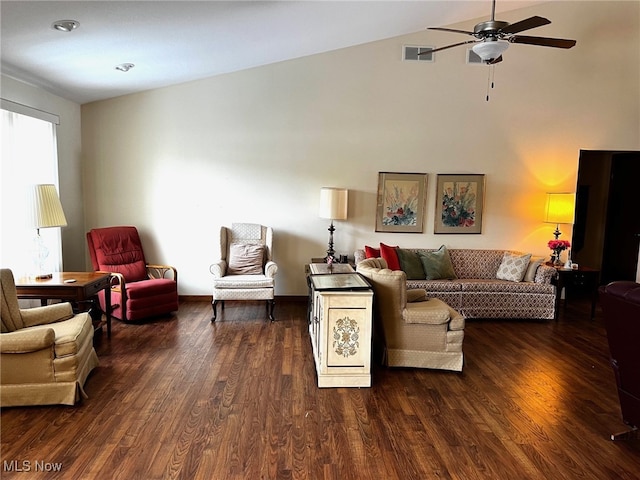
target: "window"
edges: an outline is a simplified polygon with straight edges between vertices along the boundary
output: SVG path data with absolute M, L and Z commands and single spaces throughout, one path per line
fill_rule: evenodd
M 34 271 L 35 231 L 27 226 L 25 220 L 27 186 L 32 184 L 53 183 L 59 191 L 58 184 L 56 130 L 55 116 L 34 110 L 35 116 L 6 110 L 5 105 L 13 103 L 3 100 L 1 114 L 1 131 L 2 151 L 0 175 L 0 205 L 1 219 L 0 242 L 0 264 L 5 268 L 11 268 L 17 277 Z M 49 250 L 47 266 L 53 271 L 61 271 L 62 264 L 60 228 L 45 228 L 40 231 L 42 237 Z M 28 106 L 12 110 L 29 110 Z M 43 121 L 42 116 L 49 119 Z

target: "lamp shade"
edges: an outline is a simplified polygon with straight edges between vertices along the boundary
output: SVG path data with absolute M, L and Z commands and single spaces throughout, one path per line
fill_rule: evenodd
M 30 186 L 28 190 L 27 206 L 28 204 L 27 221 L 28 226 L 37 229 L 42 228 L 67 226 L 65 215 L 54 184 L 40 184 Z
M 475 44 L 472 48 L 473 52 L 479 56 L 484 62 L 490 62 L 498 58 L 509 47 L 509 43 L 506 41 L 501 41 L 488 39 L 486 40 Z
M 559 224 L 574 224 L 575 196 L 573 193 L 547 193 L 545 212 L 545 222 Z
M 343 220 L 347 219 L 348 195 L 348 190 L 346 189 L 329 187 L 322 187 L 320 194 L 320 202 L 319 217 L 322 218 L 334 220 Z

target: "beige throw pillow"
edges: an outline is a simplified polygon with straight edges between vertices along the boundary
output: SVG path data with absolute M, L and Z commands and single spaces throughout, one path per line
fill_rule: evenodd
M 534 282 L 536 273 L 539 266 L 545 261 L 545 257 L 531 257 L 527 270 L 524 277 L 523 281 L 528 282 Z
M 505 252 L 500 266 L 498 269 L 496 277 L 500 279 L 514 282 L 518 282 L 522 281 L 526 272 L 532 255 L 530 254 L 514 254 L 509 252 Z
M 242 274 L 246 275 L 263 273 L 263 269 L 264 247 L 261 245 L 245 244 L 232 244 L 230 247 L 230 255 L 227 273 L 233 275 L 238 275 Z

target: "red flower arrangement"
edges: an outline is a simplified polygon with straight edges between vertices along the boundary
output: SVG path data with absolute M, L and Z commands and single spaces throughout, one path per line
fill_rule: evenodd
M 553 252 L 551 256 L 551 262 L 555 264 L 560 264 L 560 256 L 563 251 L 571 246 L 570 242 L 566 240 L 561 240 L 555 239 L 548 242 L 548 246 Z
M 570 242 L 566 240 L 562 240 L 554 239 L 555 240 L 550 240 L 548 243 L 548 247 L 552 250 L 558 253 L 559 253 L 568 248 L 571 246 Z

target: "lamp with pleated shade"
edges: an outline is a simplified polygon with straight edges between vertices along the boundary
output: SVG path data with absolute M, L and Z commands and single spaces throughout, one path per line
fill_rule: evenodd
M 27 192 L 27 225 L 31 228 L 36 228 L 36 246 L 34 256 L 34 261 L 37 266 L 36 279 L 42 279 L 51 278 L 52 274 L 46 270 L 46 261 L 49 254 L 49 250 L 44 243 L 40 235 L 40 229 L 67 226 L 67 222 L 55 185 L 51 184 L 30 185 Z

